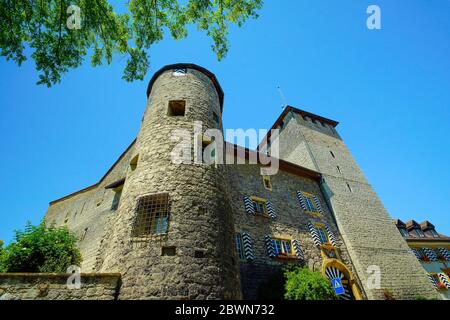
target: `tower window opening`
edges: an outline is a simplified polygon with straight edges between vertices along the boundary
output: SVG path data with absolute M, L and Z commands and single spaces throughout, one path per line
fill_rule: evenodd
M 114 194 L 113 201 L 111 206 L 111 210 L 114 211 L 116 211 L 117 210 L 119 205 L 123 187 L 119 187 L 121 188 L 114 189 Z
M 130 167 L 131 171 L 134 171 L 137 167 L 137 166 L 139 159 L 139 155 L 136 155 L 130 162 Z
M 267 175 L 263 176 L 263 179 L 264 187 L 268 190 L 272 191 L 272 182 L 271 184 L 270 176 L 265 176 Z
M 170 247 L 162 247 L 161 255 L 164 256 L 175 256 L 176 254 L 176 247 L 172 246 L 168 246 Z
M 333 152 L 333 151 L 330 150 L 330 153 L 333 158 L 335 158 L 335 156 Z
M 237 254 L 240 260 L 245 260 L 244 249 L 243 245 L 242 234 L 241 233 L 237 233 L 235 237 L 236 242 L 235 240 Z
M 338 167 L 337 165 L 337 170 L 340 174 L 341 172 L 339 165 Z
M 169 193 L 163 193 L 161 194 L 152 195 L 141 197 L 138 201 L 135 220 L 132 233 L 134 237 L 139 237 L 151 235 L 157 235 L 166 234 L 168 230 L 169 218 Z
M 350 185 L 348 184 L 350 183 L 346 183 L 349 191 L 352 192 L 353 192 L 353 191 Z
M 187 75 L 187 69 L 185 68 L 181 68 L 177 69 L 174 69 L 173 73 L 172 74 L 173 76 L 178 77 L 182 77 Z
M 170 102 L 169 100 L 168 112 L 168 116 L 185 116 L 186 102 L 187 101 L 181 100 L 171 100 Z
M 202 155 L 203 163 L 208 164 L 212 164 L 216 162 L 216 146 L 214 138 L 203 136 L 202 141 Z M 207 147 L 209 152 L 206 151 Z M 210 149 L 208 147 L 211 145 Z

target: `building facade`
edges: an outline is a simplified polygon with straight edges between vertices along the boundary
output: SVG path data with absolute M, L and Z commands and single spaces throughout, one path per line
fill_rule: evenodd
M 47 224 L 66 225 L 78 235 L 83 259 L 82 272 L 121 273 L 122 283 L 118 299 L 258 299 L 269 277 L 288 264 L 305 265 L 331 279 L 340 278 L 345 290 L 340 299 L 383 299 L 387 291 L 398 299 L 412 299 L 418 296 L 438 297 L 425 271 L 412 253 L 336 131 L 337 122 L 291 107 L 286 108 L 272 128 L 281 130 L 279 136 L 268 135 L 256 152 L 228 143 L 220 144 L 216 136 L 223 134 L 222 119 L 224 95 L 217 78 L 209 71 L 194 64 L 177 64 L 164 67 L 155 74 L 149 83 L 147 107 L 136 139 L 96 184 L 52 202 L 45 217 Z M 249 161 L 269 155 L 274 145 L 280 145 L 279 170 L 275 175 L 261 175 L 267 163 Z M 380 287 L 371 285 L 372 266 L 378 267 L 381 273 Z M 199 156 L 210 154 L 211 159 L 226 158 L 234 161 L 205 163 L 197 162 Z M 193 146 L 179 148 L 182 140 L 193 142 Z
M 405 239 L 414 254 L 428 274 L 431 283 L 442 299 L 450 300 L 450 237 L 437 232 L 434 225 L 428 221 L 425 221 L 420 224 L 413 220 L 411 220 L 405 223 L 397 218 L 395 224 L 401 234 Z

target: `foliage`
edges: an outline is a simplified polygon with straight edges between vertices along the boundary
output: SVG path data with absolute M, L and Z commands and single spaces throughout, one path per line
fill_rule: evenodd
M 4 243 L 1 239 L 0 242 L 0 272 L 4 272 L 5 271 L 3 265 L 4 265 L 3 261 L 5 254 L 5 250 L 3 249 L 3 245 Z
M 67 268 L 72 265 L 80 265 L 82 259 L 80 252 L 76 245 L 77 239 L 66 227 L 58 228 L 53 226 L 47 227 L 42 223 L 35 227 L 28 222 L 24 231 L 16 231 L 15 240 L 3 250 L 3 257 L 0 268 L 5 272 L 42 272 L 46 273 L 53 272 L 61 273 L 66 272 Z
M 307 268 L 301 268 L 297 267 L 297 268 L 292 269 L 285 272 L 286 281 L 285 286 L 285 298 L 289 300 L 332 300 L 336 299 L 336 296 L 329 280 L 322 276 L 320 273 L 311 271 Z
M 123 75 L 123 79 L 130 81 L 143 79 L 149 67 L 149 48 L 164 38 L 166 30 L 175 39 L 187 38 L 188 33 L 187 29 L 189 25 L 196 25 L 198 29 L 206 32 L 213 41 L 212 48 L 219 60 L 225 56 L 229 47 L 227 37 L 230 23 L 241 26 L 250 18 L 257 18 L 257 11 L 264 5 L 262 0 L 128 0 L 126 12 L 121 13 L 107 0 L 0 0 L 0 55 L 21 65 L 27 58 L 24 52 L 26 47 L 32 51 L 31 58 L 35 61 L 37 70 L 40 72 L 38 84 L 44 84 L 50 87 L 61 80 L 62 75 L 81 65 L 85 57 L 90 53 L 92 65 L 111 64 L 114 53 L 129 57 Z M 71 5 L 80 7 L 81 28 L 68 28 L 67 21 L 74 22 L 74 11 L 68 10 Z

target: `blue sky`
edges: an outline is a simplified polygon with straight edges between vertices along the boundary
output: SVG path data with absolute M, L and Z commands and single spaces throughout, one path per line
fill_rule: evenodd
M 420 222 L 427 219 L 436 225 L 438 232 L 450 234 L 450 169 L 450 29 L 450 1 L 434 0 L 371 0 L 319 0 L 267 1 L 259 19 L 251 21 L 240 29 L 233 27 L 229 38 L 231 46 L 228 56 L 219 63 L 210 49 L 211 41 L 193 28 L 188 39 L 176 42 L 168 38 L 151 49 L 151 69 L 144 82 L 125 83 L 120 77 L 126 60 L 116 57 L 112 66 L 92 69 L 89 63 L 65 76 L 62 83 L 50 89 L 35 85 L 38 77 L 31 60 L 19 67 L 0 58 L 0 177 L 0 240 L 11 241 L 14 229 L 23 228 L 27 219 L 37 224 L 43 217 L 50 201 L 95 183 L 105 172 L 136 136 L 146 101 L 146 86 L 153 73 L 164 65 L 179 62 L 192 62 L 204 66 L 216 74 L 225 92 L 224 123 L 225 128 L 269 128 L 282 111 L 277 86 L 281 86 L 289 104 L 341 122 L 338 129 L 350 150 L 392 216 L 407 220 L 412 218 Z M 366 28 L 366 7 L 371 4 L 380 5 L 382 12 L 382 30 L 372 32 Z

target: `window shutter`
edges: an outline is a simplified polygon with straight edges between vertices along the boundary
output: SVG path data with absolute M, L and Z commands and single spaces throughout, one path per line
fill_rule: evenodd
M 276 257 L 275 250 L 274 246 L 273 245 L 272 238 L 268 235 L 266 235 L 265 238 L 265 242 L 268 256 L 272 258 L 275 257 Z
M 267 207 L 268 214 L 272 219 L 276 219 L 277 217 L 277 215 L 271 202 L 269 201 L 266 203 Z
M 250 214 L 254 215 L 255 214 L 255 210 L 253 206 L 253 203 L 250 197 L 246 196 L 243 197 L 246 212 L 248 213 L 246 214 Z
M 438 250 L 440 253 L 445 259 L 445 260 L 450 261 L 450 251 L 448 249 L 444 248 L 438 248 Z
M 293 248 L 295 253 L 299 260 L 304 261 L 305 261 L 304 254 L 302 250 L 298 241 L 299 240 L 293 240 L 292 243 Z
M 437 261 L 438 259 L 438 258 L 435 252 L 432 250 L 428 248 L 423 248 L 423 251 L 430 261 Z
M 323 214 L 323 210 L 321 206 L 321 204 L 317 196 L 313 195 L 315 196 L 313 196 L 315 204 L 317 209 L 320 214 Z
M 251 236 L 247 233 L 242 233 L 243 246 L 244 250 L 244 255 L 247 261 L 253 261 L 255 258 L 253 248 L 253 242 Z
M 450 283 L 445 273 L 439 273 L 438 275 L 441 283 L 445 285 L 447 289 L 450 289 Z
M 414 254 L 418 260 L 421 260 L 422 256 L 419 250 L 415 248 L 412 248 L 411 250 Z
M 336 239 L 333 233 L 329 227 L 327 226 L 325 226 L 329 239 L 330 243 L 334 246 L 336 247 L 337 245 Z
M 297 197 L 301 207 L 304 211 L 308 211 L 303 195 L 301 191 L 297 191 Z
M 313 223 L 309 222 L 308 225 L 309 230 L 314 243 L 316 246 L 320 246 L 321 244 L 320 238 L 316 229 L 312 224 Z
M 429 279 L 431 283 L 435 289 L 438 289 L 438 284 L 436 280 L 432 275 L 428 274 Z

